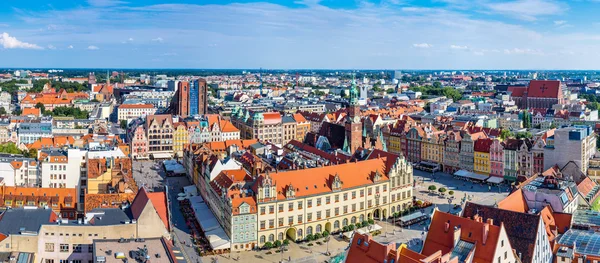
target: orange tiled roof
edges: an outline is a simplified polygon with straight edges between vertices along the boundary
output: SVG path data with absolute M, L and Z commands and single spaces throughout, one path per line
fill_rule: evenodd
M 498 208 L 499 208 L 512 211 L 524 213 L 528 212 L 528 206 L 522 192 L 522 189 L 519 188 L 514 192 L 509 195 L 504 199 L 498 203 Z
M 40 116 L 41 114 L 41 109 L 37 108 L 29 107 L 25 108 L 23 108 L 21 115 L 22 116 L 32 115 L 36 116 Z
M 306 169 L 286 171 L 273 173 L 269 175 L 272 179 L 273 183 L 277 185 L 277 198 L 281 200 L 285 200 L 287 187 L 292 184 L 295 189 L 295 197 L 313 195 L 332 191 L 332 182 L 335 175 L 337 174 L 342 182 L 342 189 L 346 189 L 364 185 L 372 184 L 376 173 L 379 173 L 382 182 L 389 179 L 386 173 L 386 158 L 379 158 L 357 162 L 352 162 L 344 164 Z M 266 175 L 260 175 L 259 181 L 264 180 Z
M 166 196 L 165 192 L 154 192 L 150 193 L 145 190 L 145 188 L 141 188 L 133 201 L 131 205 L 131 209 L 133 216 L 137 219 L 141 214 L 146 204 L 150 201 L 156 211 L 163 222 L 168 231 L 169 230 L 168 215 Z
M 226 120 L 220 120 L 219 125 L 222 133 L 223 132 L 239 132 L 239 129 L 234 126 L 230 121 Z
M 421 253 L 425 255 L 431 255 L 441 250 L 443 255 L 451 252 L 454 247 L 454 231 L 455 227 L 461 230 L 460 235 L 460 239 L 475 244 L 475 252 L 473 258 L 473 262 L 481 263 L 486 262 L 493 263 L 498 241 L 500 237 L 501 227 L 482 222 L 478 222 L 470 219 L 457 216 L 436 210 L 432 217 L 430 226 Z
M 21 197 L 29 199 L 23 201 L 35 200 L 37 206 L 40 202 L 46 202 L 47 205 L 55 210 L 58 210 L 66 208 L 71 209 L 75 209 L 76 207 L 77 192 L 75 188 L 46 188 L 6 186 L 2 186 L 0 189 L 1 195 L 0 193 L 2 204 L 7 200 L 15 200 Z

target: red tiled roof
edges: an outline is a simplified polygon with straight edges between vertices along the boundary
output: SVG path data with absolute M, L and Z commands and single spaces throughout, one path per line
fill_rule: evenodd
M 527 89 L 527 87 L 523 86 L 509 86 L 508 89 L 509 92 L 513 92 L 511 94 L 512 97 L 522 97 Z
M 478 139 L 474 144 L 474 151 L 477 152 L 489 153 L 490 151 L 490 146 L 492 145 L 493 141 L 493 139 L 487 138 L 481 138 L 483 139 Z
M 159 216 L 163 222 L 166 228 L 169 230 L 167 203 L 166 198 L 165 192 L 156 192 L 150 193 L 145 190 L 145 188 L 141 188 L 130 206 L 133 217 L 137 219 L 141 214 L 147 203 L 150 201 Z
M 533 98 L 531 97 L 544 98 L 556 98 L 560 97 L 561 93 L 561 89 L 560 88 L 561 82 L 557 80 L 531 80 L 529 84 L 527 97 Z

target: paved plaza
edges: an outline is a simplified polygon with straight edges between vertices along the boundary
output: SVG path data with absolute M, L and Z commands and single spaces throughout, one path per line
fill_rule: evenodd
M 332 258 L 343 253 L 348 246 L 348 242 L 336 235 L 331 237 L 328 244 L 322 239 L 315 241 L 299 243 L 291 243 L 283 254 L 277 247 L 269 250 L 237 252 L 221 255 L 200 257 L 191 245 L 192 241 L 184 217 L 180 211 L 179 202 L 175 201 L 183 186 L 192 185 L 186 177 L 166 177 L 160 161 L 133 161 L 134 177 L 139 185 L 155 191 L 164 191 L 164 185 L 168 186 L 170 211 L 175 245 L 180 248 L 183 255 L 189 262 L 258 262 L 291 262 L 302 263 L 331 262 Z M 423 200 L 435 204 L 423 210 L 427 215 L 431 213 L 435 207 L 442 211 L 449 211 L 453 213 L 459 213 L 461 208 L 455 209 L 455 204 L 461 204 L 462 199 L 481 204 L 490 205 L 500 201 L 506 197 L 509 189 L 507 186 L 493 187 L 483 184 L 472 183 L 454 178 L 450 175 L 440 172 L 433 174 L 414 169 L 414 178 L 416 182 L 414 193 L 418 200 Z M 382 227 L 380 235 L 373 237 L 377 242 L 388 243 L 406 243 L 411 250 L 420 251 L 422 246 L 422 240 L 427 235 L 428 220 L 405 228 L 395 226 L 390 219 L 389 222 L 381 221 L 375 222 Z M 443 187 L 454 192 L 451 205 L 448 201 L 449 194 L 443 196 L 438 193 L 433 194 L 428 191 L 429 185 L 435 185 L 437 189 Z

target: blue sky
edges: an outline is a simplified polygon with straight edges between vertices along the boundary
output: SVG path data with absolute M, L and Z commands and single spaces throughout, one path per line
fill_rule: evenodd
M 600 69 L 596 61 L 600 60 L 600 0 L 362 0 L 266 0 L 262 1 L 200 0 L 1 0 L 0 5 L 0 67 L 51 67 L 152 68 L 260 68 L 423 69 Z

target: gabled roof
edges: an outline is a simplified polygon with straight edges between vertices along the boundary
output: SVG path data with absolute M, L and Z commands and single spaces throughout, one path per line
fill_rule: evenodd
M 491 263 L 494 262 L 494 257 L 502 228 L 485 222 L 479 222 L 469 219 L 460 217 L 437 210 L 434 211 L 429 229 L 421 253 L 425 255 L 431 255 L 441 250 L 443 255 L 452 251 L 454 247 L 454 234 L 455 229 L 460 229 L 460 240 L 475 244 L 475 253 L 472 261 L 480 263 L 487 262 Z
M 150 193 L 145 190 L 145 188 L 141 188 L 130 206 L 132 214 L 135 219 L 138 219 L 142 212 L 148 202 L 150 202 L 163 222 L 167 230 L 169 230 L 169 224 L 166 195 L 165 192 L 154 192 Z
M 489 153 L 490 151 L 490 147 L 492 144 L 494 140 L 489 138 L 483 138 L 476 141 L 475 140 L 474 147 L 474 151 L 477 152 Z
M 480 216 L 485 223 L 488 219 L 492 219 L 493 225 L 499 226 L 503 223 L 512 247 L 519 253 L 522 255 L 522 262 L 530 262 L 533 257 L 534 247 L 533 245 L 536 241 L 537 231 L 541 216 L 532 214 L 518 212 L 467 202 L 463 212 L 463 217 L 473 219 Z M 547 226 L 548 230 L 551 228 Z
M 560 86 L 561 82 L 557 80 L 531 80 L 528 87 L 527 92 L 528 92 L 527 97 L 532 98 L 536 97 L 539 98 L 557 98 L 560 96 L 561 92 Z

